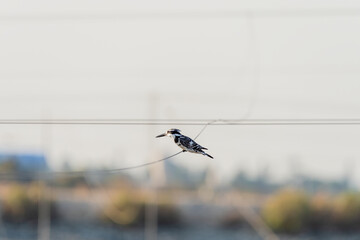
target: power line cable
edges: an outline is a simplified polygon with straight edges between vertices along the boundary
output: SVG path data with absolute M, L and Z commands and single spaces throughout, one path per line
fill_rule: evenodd
M 321 16 L 333 17 L 340 16 L 356 16 L 360 15 L 360 8 L 319 8 L 317 9 L 289 9 L 281 10 L 283 9 L 265 10 L 267 9 L 259 10 L 252 9 L 246 10 L 213 11 L 188 11 L 166 12 L 137 12 L 107 13 L 93 13 L 89 14 L 79 13 L 70 14 L 66 13 L 58 14 L 28 14 L 6 15 L 0 15 L 0 21 L 12 22 L 27 21 L 34 21 L 38 22 L 45 21 L 70 21 L 93 20 L 114 20 L 159 19 L 196 18 L 239 18 L 248 17 L 249 14 L 253 14 L 256 17 L 276 18 L 293 17 L 307 17 L 312 16 L 316 17 Z
M 183 152 L 184 151 L 181 151 L 174 154 L 164 158 L 157 160 L 141 164 L 128 167 L 112 169 L 97 170 L 87 171 L 89 170 L 77 171 L 46 171 L 42 172 L 32 171 L 21 171 L 17 173 L 0 173 L 0 179 L 26 179 L 30 178 L 30 179 L 34 178 L 39 179 L 45 179 L 50 178 L 56 176 L 60 176 L 65 175 L 69 177 L 75 177 L 91 175 L 108 174 L 114 174 L 123 171 L 135 169 L 161 162 L 176 156 Z
M 209 125 L 275 125 L 360 125 L 360 118 L 316 118 L 282 119 L 278 118 L 270 119 L 246 119 L 243 118 L 239 119 L 0 119 L 0 125 L 186 125 L 191 126 L 204 125 L 205 129 Z

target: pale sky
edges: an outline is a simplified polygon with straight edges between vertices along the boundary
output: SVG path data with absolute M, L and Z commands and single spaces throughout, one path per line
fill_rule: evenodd
M 1 119 L 20 118 L 185 118 L 197 119 L 241 118 L 246 115 L 251 118 L 360 118 L 360 1 L 207 1 L 203 0 L 189 1 L 59 1 L 50 3 L 46 1 L 0 1 L 0 99 Z M 209 165 L 215 167 L 219 179 L 227 179 L 237 170 L 242 169 L 254 175 L 264 166 L 269 166 L 272 176 L 276 180 L 288 179 L 294 173 L 289 170 L 294 158 L 299 160 L 301 172 L 328 179 L 341 177 L 348 166 L 353 166 L 354 183 L 360 187 L 359 145 L 360 126 L 209 126 L 197 141 L 207 147 L 215 159 L 210 160 L 199 155 L 183 154 L 172 160 L 191 169 L 200 169 Z M 105 166 L 118 167 L 133 165 L 175 153 L 179 149 L 168 139 L 157 139 L 153 137 L 172 127 L 179 127 L 185 135 L 196 136 L 201 126 L 53 126 L 49 127 L 0 125 L 0 150 L 42 151 L 45 147 L 51 167 L 58 168 L 64 159 L 70 159 L 74 168 Z

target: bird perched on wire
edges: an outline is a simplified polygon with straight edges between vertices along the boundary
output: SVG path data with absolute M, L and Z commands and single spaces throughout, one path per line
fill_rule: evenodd
M 161 134 L 155 137 L 157 138 L 161 137 L 168 136 L 173 138 L 175 143 L 181 148 L 182 148 L 184 152 L 188 152 L 200 154 L 213 158 L 212 156 L 204 152 L 203 150 L 208 150 L 207 148 L 203 147 L 190 138 L 186 136 L 181 134 L 179 129 L 172 128 L 165 133 Z

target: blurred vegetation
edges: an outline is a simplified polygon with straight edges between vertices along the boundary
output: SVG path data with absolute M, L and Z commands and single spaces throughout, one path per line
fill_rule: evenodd
M 127 190 L 129 191 L 121 191 L 116 193 L 105 207 L 103 213 L 103 219 L 107 221 L 120 226 L 127 227 L 143 226 L 145 219 L 145 213 L 147 205 L 151 205 L 157 209 L 157 214 L 158 224 L 161 226 L 167 226 L 180 224 L 180 214 L 175 204 L 172 200 L 168 198 L 158 197 L 156 203 L 150 203 L 151 199 L 148 194 L 137 191 Z
M 265 221 L 270 228 L 277 232 L 290 233 L 298 233 L 304 230 L 309 231 L 324 231 L 328 230 L 353 231 L 360 231 L 360 193 L 351 192 L 343 193 L 335 196 L 331 196 L 328 194 L 318 193 L 311 197 L 300 191 L 294 190 L 284 190 L 272 195 L 264 205 L 262 209 L 262 214 Z
M 266 224 L 274 231 L 292 234 L 319 231 L 360 231 L 360 192 L 347 192 L 335 195 L 320 192 L 313 195 L 308 195 L 303 191 L 291 189 L 285 189 L 270 195 L 262 205 L 264 195 L 252 196 L 252 200 L 258 200 L 261 214 Z M 149 206 L 156 212 L 159 226 L 181 226 L 182 217 L 176 201 L 172 197 L 172 190 L 159 191 L 154 199 L 151 193 L 140 189 L 127 181 L 117 181 L 110 179 L 105 187 L 92 189 L 101 202 L 105 204 L 101 214 L 101 221 L 122 227 L 143 227 L 145 223 L 145 216 Z M 44 185 L 37 183 L 5 184 L 0 187 L 2 203 L 1 214 L 4 221 L 15 224 L 24 223 L 37 223 L 39 211 L 39 201 L 44 195 Z M 246 220 L 237 209 L 225 208 L 218 220 L 219 224 L 225 228 L 233 228 L 250 227 Z M 78 179 L 70 184 L 61 185 L 70 188 L 60 188 L 58 196 L 70 196 L 87 202 L 89 196 L 88 189 L 85 194 L 76 194 L 81 190 L 82 180 Z M 61 216 L 56 207 L 55 201 L 51 198 L 47 202 L 50 206 L 52 220 L 57 219 Z M 75 204 L 69 211 L 77 211 Z M 93 218 L 97 220 L 98 215 L 93 214 Z M 186 191 L 180 194 L 187 194 Z M 240 196 L 244 196 L 243 191 Z
M 232 210 L 228 212 L 224 214 L 224 215 L 221 219 L 220 223 L 222 227 L 231 229 L 231 228 L 250 227 L 250 226 L 241 214 L 235 209 L 230 209 Z
M 59 187 L 72 188 L 81 185 L 89 185 L 87 182 L 85 177 L 83 176 L 76 176 L 70 177 L 64 176 L 60 176 L 55 178 L 52 180 L 52 185 L 55 186 Z
M 334 209 L 332 213 L 335 226 L 341 230 L 360 230 L 360 193 L 348 192 L 350 193 L 344 193 L 336 197 L 333 203 L 332 209 Z
M 290 190 L 283 190 L 270 197 L 264 206 L 262 213 L 265 221 L 271 229 L 278 232 L 297 233 L 305 229 L 307 222 L 309 218 L 310 210 L 310 203 L 308 197 L 302 191 Z
M 43 189 L 37 184 L 31 184 L 27 186 L 19 185 L 15 184 L 10 186 L 5 195 L 3 196 L 2 215 L 3 220 L 8 222 L 15 223 L 33 222 L 37 222 L 38 216 L 38 212 L 39 200 L 42 194 Z M 48 200 L 50 205 L 51 217 L 54 218 L 56 217 L 56 211 L 54 201 Z
M 0 172 L 3 173 L 10 173 L 18 171 L 18 165 L 14 159 L 9 159 L 0 163 Z
M 333 200 L 329 194 L 323 193 L 316 193 L 310 200 L 310 207 L 311 205 L 310 214 L 311 212 L 310 217 L 308 225 L 310 230 L 315 231 L 327 230 L 333 227 L 333 223 L 331 218 L 332 216 L 331 212 L 332 210 L 332 200 Z

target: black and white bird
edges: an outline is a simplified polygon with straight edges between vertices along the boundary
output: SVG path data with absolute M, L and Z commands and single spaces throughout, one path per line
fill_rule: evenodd
M 212 156 L 204 152 L 203 150 L 208 150 L 207 148 L 203 147 L 190 138 L 186 136 L 181 134 L 179 129 L 172 128 L 165 133 L 161 134 L 155 137 L 157 138 L 161 137 L 168 136 L 173 138 L 175 143 L 181 148 L 182 148 L 184 152 L 188 152 L 200 154 L 213 158 Z

